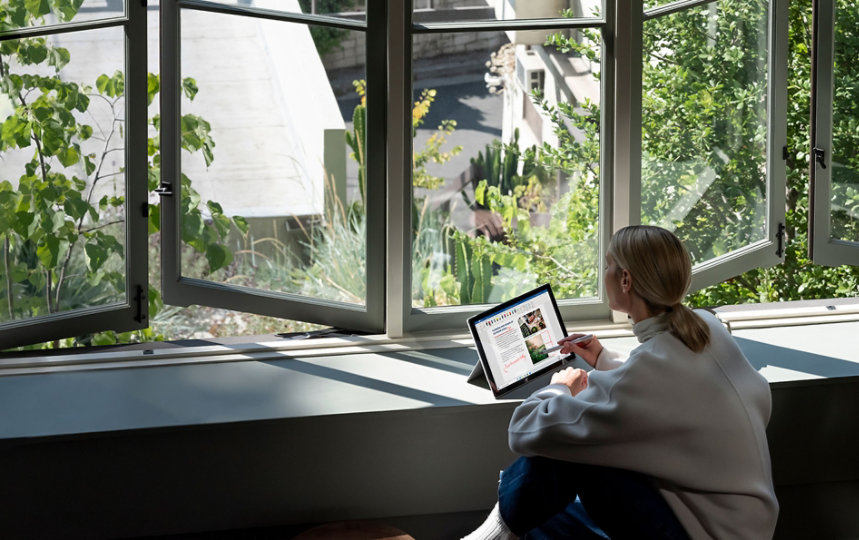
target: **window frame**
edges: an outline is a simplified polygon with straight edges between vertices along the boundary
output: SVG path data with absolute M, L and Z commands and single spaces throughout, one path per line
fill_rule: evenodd
M 767 210 L 765 239 L 753 243 L 716 258 L 693 265 L 690 293 L 753 269 L 773 266 L 784 262 L 786 239 L 784 235 L 787 172 L 786 167 L 787 137 L 786 131 L 788 50 L 788 2 L 784 0 L 768 0 L 768 7 L 767 155 Z M 641 172 L 640 165 L 641 143 L 641 63 L 638 62 L 637 85 L 633 85 L 633 92 L 637 92 L 637 98 L 633 103 L 637 105 L 636 115 L 640 127 L 633 133 L 638 136 L 637 151 L 630 154 L 640 162 L 631 166 L 629 192 L 637 195 L 630 197 L 630 224 L 640 223 L 641 207 Z M 718 4 L 719 0 L 681 0 L 648 10 L 642 14 L 642 22 L 692 8 L 713 4 Z
M 483 21 L 476 23 L 413 23 L 413 0 L 369 2 L 366 21 L 353 21 L 327 16 L 297 14 L 196 0 L 171 0 L 160 2 L 162 179 L 160 187 L 162 235 L 162 295 L 166 303 L 183 306 L 207 305 L 388 335 L 393 338 L 425 332 L 463 331 L 466 319 L 484 308 L 479 305 L 418 309 L 411 306 L 412 125 L 411 36 L 423 33 L 508 29 L 525 30 L 555 28 L 597 27 L 602 30 L 601 103 L 600 255 L 604 255 L 612 230 L 640 222 L 641 124 L 641 54 L 643 25 L 646 18 L 709 3 L 715 0 L 683 0 L 646 11 L 624 0 L 604 1 L 600 18 Z M 180 129 L 180 13 L 183 8 L 367 31 L 366 65 L 368 114 L 367 185 L 367 305 L 359 306 L 261 290 L 251 290 L 182 276 L 180 250 L 181 188 Z M 786 148 L 787 0 L 769 0 L 769 30 L 767 239 L 694 267 L 693 291 L 754 268 L 780 263 L 785 258 L 778 223 L 784 223 L 786 175 L 782 147 Z M 38 341 L 99 330 L 147 327 L 147 215 L 128 211 L 127 291 L 138 291 L 136 305 L 132 298 L 119 309 L 97 309 L 58 314 L 50 319 L 15 322 L 0 328 L 0 340 L 16 333 L 17 342 Z M 127 209 L 146 206 L 146 47 L 145 7 L 129 2 L 126 24 L 128 135 Z M 563 318 L 568 321 L 608 320 L 611 316 L 600 271 L 598 298 L 559 301 Z M 111 21 L 75 25 L 74 29 L 102 27 Z M 51 28 L 40 33 L 64 31 Z
M 416 24 L 412 21 L 411 1 L 404 1 L 402 7 L 391 1 L 390 19 L 392 40 L 389 45 L 391 51 L 403 51 L 404 56 L 395 58 L 399 63 L 391 62 L 391 83 L 402 75 L 402 89 L 390 88 L 391 106 L 389 110 L 389 149 L 396 148 L 400 153 L 392 151 L 388 159 L 397 162 L 395 167 L 390 167 L 389 184 L 389 200 L 396 201 L 395 206 L 389 206 L 389 276 L 403 276 L 402 280 L 388 280 L 388 335 L 394 337 L 410 334 L 450 330 L 459 331 L 465 328 L 467 318 L 486 309 L 485 304 L 419 308 L 412 307 L 411 243 L 412 177 L 411 160 L 402 158 L 413 154 L 411 118 L 412 97 L 411 36 L 419 34 L 469 32 L 495 30 L 524 30 L 597 28 L 602 30 L 602 48 L 608 51 L 606 35 L 613 8 L 604 2 L 600 17 L 560 18 L 428 23 Z M 600 213 L 602 225 L 599 234 L 600 255 L 604 253 L 609 239 L 609 197 L 612 172 L 607 164 L 611 162 L 611 134 L 615 127 L 608 124 L 612 116 L 607 105 L 601 109 L 602 119 L 600 137 L 602 149 L 600 157 Z M 598 272 L 598 297 L 585 299 L 557 300 L 564 320 L 580 319 L 607 319 L 610 312 L 604 290 L 602 273 Z M 607 99 L 611 96 L 614 66 L 604 59 L 601 69 L 601 103 L 608 103 Z M 395 132 L 397 140 L 390 140 Z
M 56 340 L 68 337 L 109 330 L 120 332 L 145 328 L 149 325 L 148 316 L 148 254 L 147 127 L 147 4 L 125 0 L 125 15 L 82 22 L 59 23 L 37 27 L 29 27 L 0 33 L 0 39 L 4 40 L 80 32 L 105 28 L 122 27 L 124 35 L 125 115 L 126 120 L 124 145 L 125 165 L 125 301 L 120 303 L 77 309 L 0 324 L 0 349 Z
M 161 130 L 162 164 L 159 194 L 161 199 L 162 253 L 161 286 L 165 303 L 181 306 L 198 305 L 217 307 L 368 332 L 384 332 L 384 247 L 369 240 L 383 237 L 385 222 L 381 209 L 384 204 L 384 145 L 367 144 L 367 192 L 366 205 L 367 225 L 366 256 L 367 262 L 366 305 L 362 306 L 258 289 L 248 289 L 182 275 L 181 240 L 181 162 L 180 116 L 181 112 L 181 46 L 180 25 L 182 9 L 196 10 L 304 24 L 310 24 L 365 31 L 368 39 L 366 68 L 367 74 L 368 141 L 381 140 L 371 134 L 383 131 L 384 114 L 375 111 L 384 111 L 385 64 L 370 62 L 372 51 L 377 51 L 384 36 L 384 15 L 382 3 L 371 3 L 366 22 L 342 19 L 329 16 L 291 13 L 259 8 L 191 0 L 161 2 Z
M 834 76 L 836 8 L 835 0 L 813 0 L 812 61 L 812 77 L 811 86 L 812 98 L 810 157 L 809 215 L 809 256 L 814 263 L 828 266 L 859 265 L 859 243 L 833 238 L 831 223 L 832 150 L 833 144 L 832 137 L 835 81 Z M 818 152 L 822 152 L 822 156 L 818 157 Z

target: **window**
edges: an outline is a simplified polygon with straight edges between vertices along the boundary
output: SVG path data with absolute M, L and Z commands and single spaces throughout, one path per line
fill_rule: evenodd
M 51 340 L 104 328 L 129 329 L 147 327 L 146 181 L 146 48 L 129 45 L 146 43 L 146 11 L 138 2 L 103 5 L 92 2 L 27 3 L 1 1 L 0 60 L 2 137 L 0 141 L 0 236 L 2 240 L 0 332 L 0 349 L 19 343 Z
M 0 198 L 3 238 L 0 337 L 3 346 L 103 330 L 146 327 L 148 299 L 176 306 L 210 306 L 393 336 L 454 329 L 462 333 L 467 316 L 546 281 L 553 284 L 565 320 L 606 319 L 610 315 L 601 280 L 601 264 L 612 230 L 628 224 L 653 223 L 675 230 L 693 252 L 695 290 L 727 280 L 749 281 L 748 293 L 717 296 L 705 289 L 695 301 L 709 303 L 769 300 L 752 281 L 769 279 L 771 267 L 791 280 L 819 269 L 797 271 L 794 241 L 805 226 L 796 164 L 804 146 L 786 124 L 807 115 L 800 100 L 789 108 L 788 64 L 788 29 L 797 5 L 774 0 L 613 2 L 456 1 L 258 0 L 171 0 L 149 10 L 159 11 L 160 73 L 146 76 L 146 48 L 126 43 L 146 43 L 145 11 L 130 4 L 115 14 L 100 4 L 23 16 L 17 2 L 0 0 L 1 14 L 15 24 L 1 32 L 4 88 Z M 856 263 L 857 231 L 855 108 L 853 13 L 836 0 L 821 2 L 818 55 L 815 146 L 823 151 L 815 171 L 814 258 L 829 264 Z M 60 80 L 88 82 L 86 97 L 51 116 L 37 102 L 36 73 L 71 57 Z M 67 179 L 49 187 L 27 141 L 35 128 L 45 140 L 51 170 Z M 72 71 L 91 40 L 120 45 L 100 47 L 95 77 Z M 15 99 L 19 82 L 34 84 L 26 100 L 29 128 Z M 114 131 L 99 131 L 82 113 L 115 118 Z M 39 123 L 66 125 L 61 145 Z M 51 215 L 32 212 L 22 200 L 46 201 Z M 160 285 L 146 287 L 149 264 L 160 271 Z M 145 117 L 148 100 L 160 103 L 160 113 Z M 112 144 L 90 149 L 107 132 Z M 849 295 L 855 272 L 839 286 Z M 106 113 L 95 113 L 95 103 L 110 104 Z
M 859 79 L 857 75 L 857 58 L 859 54 L 859 40 L 855 34 L 859 19 L 855 6 L 848 2 L 833 0 L 817 1 L 815 17 L 814 119 L 812 138 L 812 212 L 811 255 L 817 263 L 834 266 L 845 264 L 859 265 L 859 128 L 859 114 L 855 105 L 859 99 Z
M 776 264 L 783 259 L 783 249 L 777 249 L 784 224 L 785 161 L 779 150 L 786 146 L 784 89 L 786 73 L 786 56 L 774 57 L 772 51 L 786 51 L 786 17 L 764 0 L 756 0 L 740 4 L 725 1 L 672 3 L 669 7 L 646 12 L 643 32 L 642 92 L 641 97 L 642 136 L 640 186 L 642 223 L 658 225 L 674 231 L 685 243 L 694 262 L 695 288 L 714 283 L 756 267 Z
M 600 54 L 606 29 L 600 2 L 582 2 L 579 13 L 560 10 L 551 3 L 497 3 L 493 20 L 453 12 L 440 22 L 403 21 L 403 42 L 410 54 L 402 71 L 410 75 L 411 101 L 397 105 L 412 108 L 413 127 L 402 134 L 413 144 L 404 151 L 414 156 L 412 166 L 394 170 L 412 185 L 401 197 L 404 212 L 397 223 L 411 224 L 411 239 L 404 243 L 404 262 L 388 273 L 410 276 L 409 296 L 403 297 L 402 330 L 408 332 L 446 328 L 464 328 L 465 318 L 485 304 L 502 301 L 550 280 L 557 295 L 579 316 L 602 317 L 609 313 L 601 293 L 600 246 L 604 236 L 602 141 L 603 112 L 599 106 L 608 90 L 600 81 Z M 392 191 L 400 181 L 394 176 L 388 180 Z M 435 65 L 446 77 L 430 76 Z
M 367 22 L 347 17 L 304 15 L 298 2 L 285 3 L 256 1 L 250 6 L 225 4 L 221 9 L 191 1 L 161 5 L 162 57 L 162 159 L 161 192 L 164 218 L 162 282 L 164 299 L 168 304 L 216 306 L 273 316 L 307 320 L 367 331 L 383 332 L 382 308 L 383 244 L 369 240 L 383 237 L 382 211 L 384 182 L 383 147 L 365 133 L 380 131 L 384 79 L 383 66 L 365 70 Z M 218 154 L 188 155 L 186 133 L 195 131 L 212 140 Z M 352 112 L 346 124 L 334 91 L 356 96 L 346 103 Z M 193 102 L 179 99 L 191 76 L 198 94 Z M 349 76 L 335 74 L 338 62 L 350 67 Z M 327 55 L 328 65 L 320 60 L 327 47 L 340 55 Z M 331 3 L 316 6 L 330 12 Z

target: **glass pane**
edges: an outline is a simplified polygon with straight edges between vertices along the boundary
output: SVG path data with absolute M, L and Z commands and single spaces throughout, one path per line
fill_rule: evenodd
M 846 241 L 859 242 L 859 112 L 856 105 L 859 101 L 859 73 L 857 61 L 859 57 L 859 41 L 856 37 L 856 30 L 859 26 L 859 12 L 855 8 L 855 3 L 844 0 L 839 0 L 836 4 L 834 79 L 833 121 L 832 188 L 831 234 L 833 238 Z
M 349 54 L 319 55 L 312 29 L 304 25 L 185 10 L 182 14 L 182 77 L 194 80 L 183 85 L 199 89 L 192 101 L 183 102 L 183 147 L 195 151 L 182 153 L 184 215 L 181 230 L 185 245 L 182 256 L 183 275 L 252 288 L 359 304 L 365 303 L 366 279 L 365 249 L 366 241 L 362 183 L 366 112 L 356 91 L 364 92 L 364 34 L 344 32 L 337 37 Z M 353 117 L 360 119 L 355 129 L 351 124 Z
M 602 0 L 442 0 L 414 0 L 413 7 L 414 11 L 413 18 L 414 23 L 455 22 L 498 20 L 541 19 L 564 17 L 570 18 L 600 17 L 602 12 Z
M 469 34 L 484 44 L 484 50 L 461 53 L 456 46 L 460 34 L 415 35 L 413 123 L 415 127 L 413 187 L 414 210 L 412 267 L 413 305 L 418 307 L 499 302 L 548 281 L 559 298 L 595 298 L 598 286 L 598 233 L 600 97 L 598 31 L 556 31 L 551 48 L 510 43 L 503 32 Z M 439 55 L 420 57 L 423 38 L 447 45 Z
M 126 0 L 88 0 L 45 2 L 33 2 L 18 0 L 0 0 L 0 30 L 10 30 L 18 28 L 24 28 L 61 25 L 70 22 L 85 22 L 120 17 L 126 14 Z
M 124 38 L 121 27 L 2 42 L 0 53 L 4 83 L 0 92 L 0 120 L 2 127 L 0 170 L 0 241 L 3 253 L 0 262 L 0 321 L 4 322 L 77 309 L 125 302 L 125 181 L 124 166 L 125 101 L 123 96 Z
M 767 195 L 767 1 L 757 0 L 745 2 L 719 2 L 648 21 L 644 27 L 642 122 L 642 223 L 659 225 L 672 230 L 685 242 L 695 263 L 714 258 L 766 238 Z

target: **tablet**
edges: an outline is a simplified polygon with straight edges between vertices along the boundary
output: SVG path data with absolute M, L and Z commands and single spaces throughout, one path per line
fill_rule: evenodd
M 549 284 L 545 284 L 469 318 L 468 326 L 475 343 L 479 361 L 490 388 L 496 397 L 508 397 L 516 390 L 551 370 L 556 370 L 575 358 L 574 354 L 563 355 L 558 351 L 546 352 L 567 335 L 557 304 Z

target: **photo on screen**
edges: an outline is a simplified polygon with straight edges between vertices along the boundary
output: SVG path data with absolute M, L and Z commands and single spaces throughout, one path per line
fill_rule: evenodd
M 527 338 L 531 335 L 536 334 L 547 327 L 546 325 L 540 309 L 539 308 L 520 317 L 518 321 L 523 337 Z

